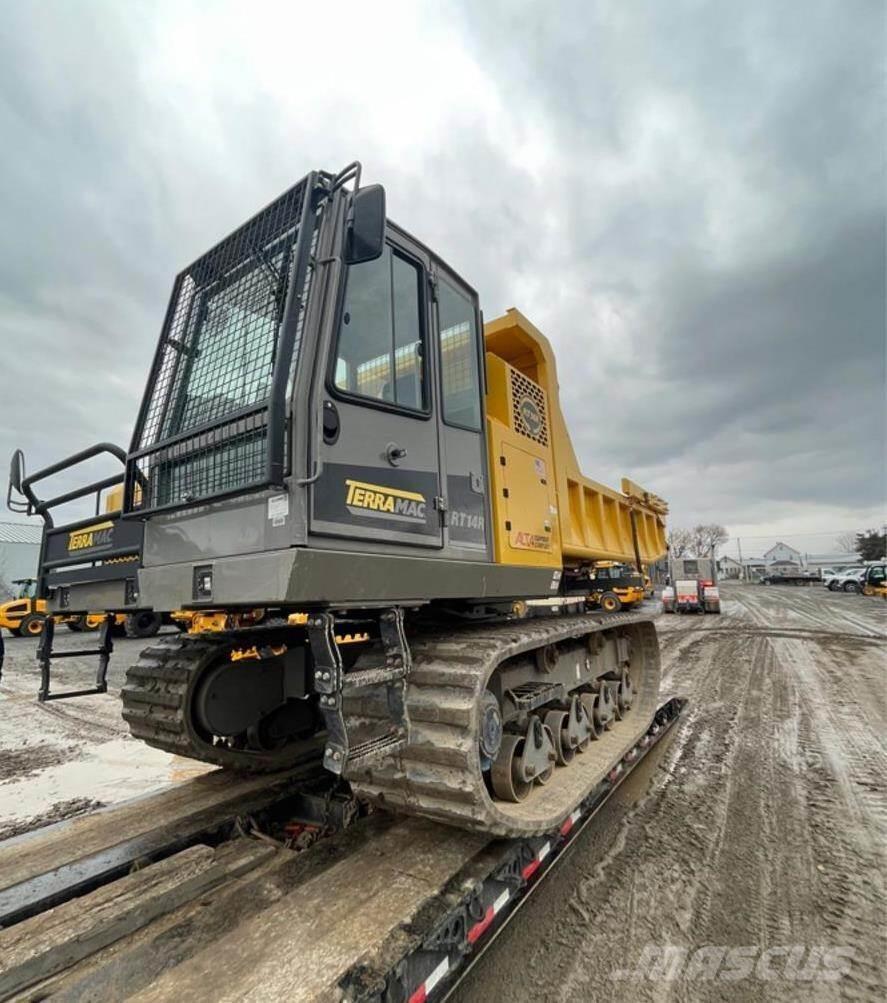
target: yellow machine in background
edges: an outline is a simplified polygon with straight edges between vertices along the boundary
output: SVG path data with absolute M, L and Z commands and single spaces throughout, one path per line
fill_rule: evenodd
M 15 636 L 39 636 L 42 632 L 47 609 L 45 600 L 35 599 L 36 579 L 29 578 L 14 580 L 11 584 L 19 586 L 14 598 L 0 605 L 0 629 L 5 628 Z
M 594 584 L 589 601 L 608 612 L 614 612 L 622 608 L 630 608 L 645 599 L 644 578 L 638 571 L 623 563 L 611 561 L 599 561 L 594 563 L 590 578 Z
M 872 597 L 879 597 L 887 599 L 887 563 L 867 566 L 865 576 L 861 584 L 863 594 Z
M 20 586 L 15 597 L 0 606 L 0 629 L 5 628 L 15 636 L 39 637 L 42 633 L 48 611 L 46 601 L 34 598 L 36 579 L 17 579 L 12 584 Z M 53 618 L 56 623 L 63 623 L 72 631 L 88 631 L 97 630 L 105 617 L 104 613 L 71 616 L 57 615 Z M 123 632 L 126 624 L 126 615 L 116 614 L 114 618 L 114 626 Z

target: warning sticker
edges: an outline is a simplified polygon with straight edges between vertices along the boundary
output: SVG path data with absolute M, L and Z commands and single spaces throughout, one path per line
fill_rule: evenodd
M 281 526 L 285 524 L 289 511 L 289 498 L 287 494 L 283 494 L 274 496 L 268 498 L 268 519 L 271 521 L 273 526 Z

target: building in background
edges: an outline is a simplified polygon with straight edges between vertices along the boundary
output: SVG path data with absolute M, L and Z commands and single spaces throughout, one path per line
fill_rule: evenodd
M 764 574 L 767 568 L 767 564 L 765 560 L 761 558 L 753 557 L 755 558 L 744 558 L 742 562 L 744 572 L 743 576 L 745 580 L 752 580 Z
M 733 580 L 737 580 L 741 578 L 742 565 L 738 560 L 732 557 L 725 555 L 718 560 L 718 571 L 720 579 Z
M 834 554 L 805 554 L 805 562 L 807 569 L 821 573 L 824 568 L 832 571 L 836 571 L 863 566 L 863 561 L 857 553 L 843 553 Z
M 9 588 L 13 579 L 34 578 L 36 574 L 42 526 L 0 521 L 0 593 Z M 0 600 L 8 597 L 0 594 Z
M 769 566 L 780 564 L 784 564 L 787 568 L 799 569 L 802 565 L 802 556 L 800 552 L 794 548 L 782 542 L 778 542 L 763 554 L 763 558 L 765 563 Z
M 718 560 L 719 575 L 722 580 L 737 580 L 754 581 L 766 574 L 793 574 L 803 570 L 822 575 L 823 571 L 837 571 L 863 566 L 863 562 L 858 554 L 851 553 L 803 554 L 799 551 L 780 541 L 764 553 L 763 557 L 752 557 L 744 558 L 741 563 L 733 556 L 725 555 Z

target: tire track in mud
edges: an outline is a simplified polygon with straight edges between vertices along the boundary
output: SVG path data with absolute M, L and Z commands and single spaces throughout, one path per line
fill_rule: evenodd
M 887 983 L 879 959 L 887 954 L 882 934 L 883 856 L 880 850 L 887 828 L 883 783 L 887 770 L 883 743 L 887 698 L 873 698 L 872 688 L 881 683 L 887 643 L 851 632 L 878 629 L 876 618 L 853 623 L 829 597 L 781 597 L 773 604 L 749 587 L 731 589 L 720 618 L 662 617 L 663 691 L 689 696 L 686 716 L 637 788 L 618 795 L 577 841 L 568 860 L 546 882 L 455 996 L 462 1003 L 494 996 L 533 1001 L 614 1000 L 881 1000 Z M 647 945 L 693 949 L 706 945 L 773 947 L 851 947 L 857 951 L 849 973 L 838 982 L 743 979 L 737 982 L 632 978 L 613 980 L 616 969 L 634 969 Z
M 883 998 L 885 971 L 883 961 L 887 947 L 883 939 L 884 865 L 883 839 L 887 826 L 887 800 L 884 779 L 887 774 L 887 759 L 865 722 L 835 700 L 834 688 L 818 660 L 802 646 L 789 642 L 783 656 L 792 660 L 802 681 L 799 744 L 806 762 L 808 803 L 814 823 L 810 830 L 821 869 L 820 910 L 826 928 L 834 941 L 860 947 L 849 977 L 853 990 L 850 998 Z M 871 944 L 872 933 L 882 939 L 879 949 Z

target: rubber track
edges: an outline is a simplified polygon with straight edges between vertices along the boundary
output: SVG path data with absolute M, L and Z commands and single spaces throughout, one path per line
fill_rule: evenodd
M 345 773 L 356 794 L 390 810 L 425 816 L 447 824 L 508 837 L 540 834 L 554 830 L 648 730 L 657 707 L 660 663 L 655 627 L 648 612 L 584 615 L 516 623 L 461 628 L 459 632 L 421 634 L 410 638 L 413 663 L 408 679 L 406 702 L 411 729 L 406 749 L 382 760 Z M 476 744 L 480 698 L 493 670 L 506 659 L 552 643 L 631 625 L 634 642 L 631 674 L 638 693 L 630 713 L 570 764 L 557 770 L 547 786 L 534 788 L 526 802 L 511 806 L 490 798 L 481 773 Z M 373 714 L 374 702 L 365 699 L 345 705 L 356 723 Z
M 128 669 L 122 692 L 123 714 L 133 736 L 151 746 L 173 754 L 236 770 L 266 772 L 323 759 L 320 736 L 286 746 L 278 752 L 266 753 L 237 751 L 211 744 L 192 727 L 187 709 L 190 705 L 191 691 L 202 666 L 219 656 L 219 649 L 230 645 L 230 640 L 222 637 L 177 635 L 167 637 L 142 651 L 139 660 Z

